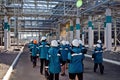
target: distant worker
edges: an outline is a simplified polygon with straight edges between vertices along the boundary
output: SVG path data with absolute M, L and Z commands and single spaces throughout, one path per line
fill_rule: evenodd
M 69 42 L 70 41 L 66 41 L 66 46 L 69 50 L 71 47 L 71 46 Z
M 87 54 L 87 49 L 84 45 L 82 41 L 83 40 L 79 40 L 79 45 L 80 43 L 79 47 L 81 51 L 81 53 L 82 53 L 84 58 L 85 58 L 85 54 Z M 84 67 L 84 63 L 83 62 L 83 67 Z M 83 73 L 84 71 L 84 70 L 83 68 Z
M 60 40 L 57 40 L 57 41 L 60 46 Z
M 79 40 L 79 43 L 80 45 L 79 46 L 81 50 L 83 45 L 82 44 L 82 40 Z
M 33 44 L 32 47 L 30 47 L 32 53 L 31 56 L 33 64 L 33 67 L 35 67 L 37 62 L 37 57 L 38 51 L 37 44 L 37 40 L 33 40 Z
M 83 43 L 82 40 L 79 40 L 79 45 L 80 43 L 79 47 L 81 51 L 83 54 L 87 54 L 87 49 Z
M 60 50 L 62 61 L 62 69 L 61 76 L 64 76 L 65 74 L 66 67 L 67 65 L 66 66 L 68 55 L 69 49 L 66 45 L 66 41 L 64 39 L 61 43 Z
M 99 40 L 98 39 L 97 44 L 100 44 L 101 48 L 104 46 L 102 46 L 102 42 L 103 41 Z
M 72 42 L 72 47 L 70 52 L 68 55 L 69 68 L 68 66 L 69 78 L 71 80 L 75 80 L 75 79 L 77 75 L 78 80 L 83 80 L 83 62 L 84 56 L 82 52 L 81 54 L 81 51 L 79 47 L 79 41 L 76 39 L 75 38 Z
M 49 80 L 59 80 L 59 74 L 61 71 L 61 64 L 60 66 L 61 62 L 61 55 L 59 50 L 58 43 L 56 40 L 52 40 L 51 43 L 51 47 L 48 52 L 50 52 L 48 54 L 48 58 L 47 59 L 49 63 L 49 66 L 48 67 L 50 75 L 49 76 Z
M 28 45 L 28 49 L 29 48 L 33 45 L 33 40 L 31 40 Z
M 40 69 L 40 73 L 43 74 L 43 69 L 47 63 L 46 64 L 46 60 L 49 48 L 49 44 L 47 43 L 47 39 L 44 35 L 41 39 L 41 42 L 38 48 L 39 48 L 39 52 L 40 64 L 41 64 Z
M 102 63 L 103 63 L 103 59 L 102 55 L 103 53 L 103 49 L 102 49 L 100 44 L 97 44 L 92 55 L 92 57 L 94 60 L 94 71 L 95 73 L 98 67 L 99 64 L 100 72 L 102 75 L 104 72 L 104 67 Z
M 33 41 L 32 39 L 28 45 L 28 47 L 30 51 L 30 59 L 32 63 L 32 48 L 31 48 L 34 44 L 33 45 Z

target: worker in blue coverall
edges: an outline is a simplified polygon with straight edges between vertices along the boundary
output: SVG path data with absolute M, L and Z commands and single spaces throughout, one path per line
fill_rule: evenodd
M 48 68 L 49 70 L 50 75 L 49 76 L 49 80 L 59 80 L 59 74 L 61 71 L 61 64 L 60 66 L 61 62 L 61 55 L 59 50 L 58 43 L 56 40 L 52 40 L 51 43 L 51 47 L 48 52 L 48 56 L 47 59 L 49 62 Z
M 30 48 L 32 46 L 33 42 L 33 41 L 34 40 L 30 41 L 29 45 L 28 43 L 28 48 Z
M 43 74 L 43 67 L 44 69 L 45 65 L 47 65 L 47 64 L 46 60 L 49 48 L 49 44 L 47 43 L 47 39 L 44 35 L 41 39 L 41 40 L 40 44 L 38 48 L 39 48 L 39 55 L 41 67 L 40 65 L 40 73 Z M 46 72 L 46 71 L 45 70 L 45 72 Z
M 83 40 L 79 40 L 79 45 L 80 43 L 79 47 L 81 51 L 81 54 L 82 52 L 85 59 L 85 54 L 87 54 L 87 50 L 82 41 Z M 84 67 L 84 63 L 83 62 L 83 67 Z M 84 71 L 84 70 L 83 68 L 83 73 Z
M 103 53 L 103 49 L 102 49 L 100 44 L 97 44 L 92 55 L 92 57 L 94 60 L 94 71 L 95 73 L 98 67 L 99 64 L 100 72 L 102 75 L 104 72 L 104 67 L 102 63 L 103 63 L 103 59 L 102 55 Z
M 79 40 L 79 45 L 80 43 L 79 47 L 80 49 L 83 54 L 87 54 L 87 50 L 82 41 L 83 40 Z
M 60 40 L 57 40 L 57 41 L 60 46 Z
M 33 39 L 28 45 L 28 47 L 30 51 L 30 59 L 32 63 L 32 48 L 31 48 L 34 44 L 33 43 Z
M 70 53 L 68 53 L 68 57 L 69 67 L 68 66 L 69 78 L 71 80 L 75 80 L 76 75 L 78 79 L 79 80 L 83 80 L 83 62 L 84 56 L 82 52 L 81 54 L 81 51 L 79 47 L 79 41 L 76 39 L 75 38 L 72 42 L 72 47 Z
M 79 45 L 80 43 L 79 48 L 82 49 L 83 45 L 82 44 L 82 40 L 79 40 Z
M 33 67 L 35 67 L 36 66 L 37 60 L 38 49 L 37 46 L 37 40 L 33 40 L 33 44 L 30 48 L 32 53 L 31 56 L 32 56 L 31 59 L 32 57 Z
M 102 42 L 103 41 L 99 40 L 98 39 L 97 44 L 100 44 L 102 50 L 103 47 Z
M 66 46 L 70 51 L 71 46 L 69 42 L 70 41 L 66 41 Z
M 66 45 L 66 41 L 64 39 L 61 43 L 60 50 L 62 61 L 62 69 L 61 76 L 64 76 L 65 74 L 66 66 L 68 55 L 69 49 Z

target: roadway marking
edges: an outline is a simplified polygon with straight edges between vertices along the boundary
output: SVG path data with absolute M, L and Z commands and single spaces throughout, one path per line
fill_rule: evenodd
M 120 66 L 120 62 L 118 61 L 116 61 L 108 59 L 103 58 L 103 61 L 110 63 L 115 64 Z M 85 54 L 86 57 L 92 58 L 92 56 L 90 55 Z

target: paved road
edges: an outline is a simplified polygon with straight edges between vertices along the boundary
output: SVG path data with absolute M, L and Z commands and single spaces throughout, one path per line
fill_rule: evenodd
M 27 49 L 26 50 L 22 55 L 16 67 L 16 68 L 13 73 L 10 79 L 11 80 L 45 80 L 45 77 L 42 75 L 40 75 L 39 70 L 39 61 L 36 68 L 32 68 L 32 63 L 30 61 L 29 57 L 29 53 Z M 84 71 L 84 80 L 120 80 L 120 66 L 114 65 L 115 64 L 105 63 L 104 61 L 105 71 L 104 75 L 102 75 L 99 73 L 99 69 L 95 74 L 93 71 L 93 61 L 89 58 L 85 58 L 84 63 L 85 70 Z M 68 73 L 66 76 L 62 77 L 60 75 L 60 80 L 68 80 Z M 66 72 L 67 74 L 67 71 Z
M 2 80 L 3 76 L 5 75 L 10 66 L 14 60 L 18 53 L 19 52 L 9 51 L 3 51 L 5 52 L 0 52 L 0 80 Z

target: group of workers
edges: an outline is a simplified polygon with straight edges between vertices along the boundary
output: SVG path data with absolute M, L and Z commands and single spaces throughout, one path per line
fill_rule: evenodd
M 40 72 L 42 75 L 44 70 L 45 76 L 48 80 L 59 80 L 59 75 L 61 72 L 61 76 L 65 76 L 66 74 L 65 72 L 68 67 L 69 79 L 70 80 L 75 80 L 76 76 L 78 80 L 83 80 L 83 78 L 84 66 L 83 61 L 85 57 L 86 52 L 87 54 L 87 49 L 84 45 L 81 40 L 75 39 L 71 42 L 71 44 L 67 41 L 64 40 L 60 42 L 59 40 L 52 40 L 50 44 L 47 41 L 47 39 L 44 35 L 42 38 L 41 36 L 41 40 L 38 44 L 36 39 L 35 41 L 34 39 L 30 44 L 29 42 L 29 48 L 31 52 L 31 60 L 33 64 L 33 68 L 34 66 L 35 68 L 37 61 L 38 56 L 40 59 L 40 64 L 41 64 L 40 68 Z M 100 68 L 100 72 L 102 75 L 104 71 L 104 67 L 102 63 L 103 62 L 102 53 L 103 53 L 102 44 L 101 40 L 98 40 L 98 44 L 96 46 L 92 55 L 92 59 L 94 60 L 94 71 L 95 73 L 98 66 L 98 64 Z

